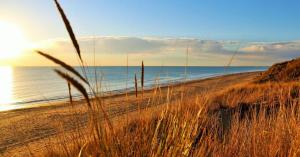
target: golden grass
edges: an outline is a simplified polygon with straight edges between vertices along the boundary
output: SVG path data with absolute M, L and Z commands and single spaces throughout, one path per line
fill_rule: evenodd
M 256 82 L 260 83 L 276 81 L 291 81 L 300 80 L 300 70 L 299 72 L 300 64 L 300 58 L 297 58 L 292 60 L 283 62 L 281 63 L 277 63 L 270 67 L 266 72 L 262 74 L 262 76 L 257 79 Z
M 291 82 L 285 83 L 287 82 L 278 83 L 274 82 L 270 82 L 268 83 L 261 84 L 249 83 L 247 84 L 234 86 L 217 92 L 210 98 L 212 102 L 212 106 L 227 107 L 238 107 L 238 105 L 243 103 L 244 104 L 253 105 L 257 104 L 262 105 L 272 106 L 278 103 L 277 101 L 280 101 L 280 99 L 291 100 L 291 99 L 299 97 L 299 95 L 298 91 L 300 88 L 300 83 L 298 82 Z
M 105 124 L 100 117 L 106 114 L 102 107 L 101 98 L 94 94 L 97 101 L 91 101 L 84 88 L 84 86 L 67 74 L 57 71 L 58 74 L 65 79 L 81 92 L 90 106 L 94 106 L 88 114 L 91 114 L 90 125 L 83 129 L 77 129 L 77 131 L 70 134 L 63 134 L 60 142 L 52 145 L 41 156 L 173 156 L 267 156 L 300 156 L 300 135 L 299 92 L 300 86 L 298 82 L 277 82 L 257 84 L 253 83 L 249 83 L 224 89 L 216 92 L 190 93 L 181 90 L 180 98 L 169 89 L 166 96 L 154 90 L 152 98 L 145 102 L 148 106 L 155 105 L 156 100 L 164 100 L 166 108 L 159 115 L 148 113 L 148 115 L 139 112 L 139 118 L 128 120 L 122 125 L 111 125 L 109 118 Z M 65 15 L 57 1 L 55 1 L 75 47 L 81 60 L 79 48 L 75 43 L 76 39 L 72 32 L 71 27 Z M 144 66 L 142 61 L 142 67 L 141 84 L 143 89 L 144 79 Z M 135 92 L 137 98 L 137 79 L 135 74 Z M 68 136 L 75 137 L 70 140 L 65 140 Z M 142 101 L 135 104 L 141 105 Z
M 169 107 L 165 108 L 160 115 L 146 115 L 141 118 L 133 119 L 127 124 L 115 126 L 115 135 L 101 121 L 97 121 L 98 131 L 92 128 L 84 135 L 86 140 L 79 142 L 75 142 L 65 143 L 65 150 L 58 150 L 63 148 L 58 145 L 52 150 L 48 150 L 45 154 L 51 156 L 55 155 L 60 156 L 77 156 L 79 153 L 84 156 L 121 156 L 152 156 L 256 156 L 298 156 L 300 148 L 300 133 L 299 96 L 292 93 L 299 93 L 299 83 L 294 83 L 264 84 L 260 85 L 252 84 L 247 84 L 235 90 L 231 87 L 221 92 L 221 95 L 215 96 L 215 93 L 206 93 L 199 95 L 190 95 L 182 99 L 176 99 L 168 104 Z M 261 104 L 259 112 L 250 109 L 246 116 L 241 117 L 243 110 L 233 110 L 223 118 L 224 108 L 229 110 L 235 107 L 230 106 L 216 109 L 212 112 L 209 108 L 212 102 L 211 99 L 219 99 L 223 100 L 234 99 L 238 104 L 242 96 L 236 93 L 252 94 L 249 99 L 249 103 L 253 102 L 255 95 L 258 99 L 261 95 L 261 90 L 270 94 L 264 96 L 270 104 L 276 104 L 271 112 L 262 106 L 269 104 Z M 281 91 L 269 93 L 273 88 Z

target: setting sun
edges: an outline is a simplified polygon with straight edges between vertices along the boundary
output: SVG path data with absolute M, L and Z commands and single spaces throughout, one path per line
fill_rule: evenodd
M 26 47 L 26 41 L 20 28 L 19 28 L 15 25 L 14 24 L 2 21 L 0 21 L 0 59 L 7 59 L 16 57 L 20 55 L 25 47 Z

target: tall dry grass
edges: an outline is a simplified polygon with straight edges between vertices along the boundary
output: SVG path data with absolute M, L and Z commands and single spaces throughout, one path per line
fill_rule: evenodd
M 67 143 L 66 151 L 61 150 L 61 146 L 55 146 L 52 150 L 45 153 L 49 155 L 66 156 L 76 156 L 80 153 L 84 156 L 298 156 L 300 148 L 300 137 L 299 94 L 299 83 L 295 83 L 278 84 L 274 85 L 266 84 L 261 85 L 251 84 L 241 86 L 239 90 L 230 88 L 220 91 L 220 95 L 215 96 L 215 93 L 205 93 L 201 95 L 194 94 L 182 99 L 172 99 L 159 115 L 149 112 L 145 112 L 141 118 L 132 118 L 128 124 L 119 125 L 115 125 L 115 134 L 105 125 L 98 121 L 98 130 L 93 129 L 84 135 L 86 140 L 75 147 L 73 142 Z M 211 110 L 210 107 L 214 103 L 213 98 L 223 104 L 218 108 Z M 242 100 L 247 101 L 248 109 L 242 106 Z M 241 98 L 245 94 L 249 95 L 250 92 L 252 96 L 247 99 Z M 265 101 L 253 101 L 255 97 Z M 235 106 L 232 106 L 233 101 L 226 101 L 231 100 L 236 101 Z M 169 97 L 173 97 L 170 93 Z M 266 105 L 270 105 L 267 109 Z
M 163 111 L 156 114 L 150 111 L 139 114 L 139 118 L 132 117 L 123 124 L 114 125 L 112 121 L 104 110 L 102 104 L 101 98 L 94 94 L 92 99 L 87 93 L 82 83 L 88 84 L 84 78 L 70 66 L 58 59 L 40 52 L 40 54 L 60 65 L 66 70 L 72 73 L 74 76 L 68 74 L 58 70 L 55 71 L 65 80 L 82 93 L 90 110 L 89 114 L 91 118 L 87 127 L 78 129 L 76 132 L 63 134 L 61 142 L 51 146 L 41 155 L 46 156 L 299 156 L 300 146 L 300 133 L 299 94 L 300 86 L 298 82 L 280 83 L 268 83 L 260 84 L 250 83 L 228 88 L 217 92 L 209 92 L 200 94 L 194 93 L 195 94 L 181 92 L 182 97 L 179 97 L 169 88 L 167 94 L 159 92 L 161 90 L 154 88 L 151 98 L 147 101 L 137 102 L 138 105 L 150 106 L 159 102 L 164 104 L 168 107 L 162 107 Z M 80 50 L 71 26 L 57 0 L 54 0 L 62 17 L 80 59 L 81 59 Z M 144 87 L 144 65 L 142 61 L 141 87 Z M 135 74 L 135 92 L 138 98 L 137 79 Z M 67 136 L 76 137 L 71 140 L 64 140 Z M 104 116 L 106 123 L 101 120 L 100 116 Z

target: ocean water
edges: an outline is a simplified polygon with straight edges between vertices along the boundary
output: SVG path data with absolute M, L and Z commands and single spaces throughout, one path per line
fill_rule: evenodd
M 0 111 L 2 106 L 15 105 L 24 105 L 36 103 L 54 101 L 66 99 L 68 98 L 68 89 L 66 81 L 62 79 L 53 71 L 54 67 L 0 67 Z M 148 88 L 158 84 L 163 85 L 167 83 L 176 83 L 188 80 L 192 80 L 216 76 L 220 75 L 253 71 L 262 71 L 267 69 L 267 67 L 210 67 L 166 67 L 168 66 L 160 67 L 147 67 L 145 69 L 145 87 Z M 84 73 L 94 87 L 98 86 L 98 90 L 104 93 L 115 92 L 113 93 L 123 92 L 126 90 L 132 90 L 134 86 L 134 77 L 135 73 L 140 81 L 140 67 L 123 67 L 87 67 Z M 80 97 L 80 94 L 73 88 L 72 93 L 74 97 Z M 81 67 L 75 67 L 79 72 L 83 73 Z

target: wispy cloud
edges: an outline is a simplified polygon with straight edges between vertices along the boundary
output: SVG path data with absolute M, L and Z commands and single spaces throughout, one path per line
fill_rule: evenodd
M 98 53 L 110 53 L 117 54 L 130 53 L 134 54 L 145 53 L 164 53 L 180 51 L 185 52 L 185 50 L 188 46 L 190 48 L 191 52 L 196 54 L 199 53 L 231 53 L 231 48 L 235 46 L 239 42 L 225 41 L 221 41 L 205 40 L 186 38 L 153 38 L 147 37 L 143 38 L 131 37 L 84 37 L 79 39 L 80 45 L 83 50 L 89 50 L 95 47 Z M 57 50 L 55 51 L 64 50 L 68 50 L 72 49 L 72 46 L 68 40 L 62 39 L 58 39 L 56 40 L 50 40 L 45 42 L 48 43 L 43 45 L 50 45 L 43 48 Z

